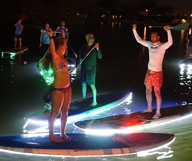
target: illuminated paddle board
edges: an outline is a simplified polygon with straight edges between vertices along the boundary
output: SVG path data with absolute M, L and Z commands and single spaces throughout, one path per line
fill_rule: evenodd
M 26 53 L 24 52 L 28 51 L 28 48 L 26 47 L 22 47 L 21 49 L 19 48 L 14 48 L 6 50 L 2 52 L 1 57 L 4 58 L 5 56 L 5 54 L 10 56 L 11 59 L 14 59 L 16 55 L 20 55 Z
M 80 129 L 90 134 L 90 133 L 97 134 L 105 132 L 117 133 L 130 132 L 138 131 L 146 127 L 155 126 L 161 125 L 167 123 L 171 123 L 171 122 L 190 117 L 192 117 L 192 106 L 183 105 L 179 106 L 172 106 L 161 108 L 161 117 L 158 119 L 154 119 L 152 118 L 157 110 L 155 109 L 150 113 L 142 113 L 141 111 L 129 114 L 125 114 L 108 117 L 97 119 L 96 119 L 81 121 L 74 123 L 75 126 Z
M 69 134 L 66 134 L 72 138 L 71 141 L 65 141 L 62 143 L 58 143 L 50 142 L 47 135 L 36 135 L 31 136 L 30 134 L 9 136 L 0 136 L 0 151 L 11 153 L 19 153 L 25 155 L 25 154 L 46 155 L 51 155 L 74 156 L 95 156 L 118 155 L 125 155 L 142 152 L 143 151 L 153 151 L 167 146 L 174 141 L 175 137 L 173 134 L 153 133 L 138 133 L 126 134 L 107 136 L 96 136 L 88 135 L 77 133 L 73 133 Z
M 69 124 L 82 120 L 104 117 L 113 115 L 117 114 L 116 113 L 115 109 L 114 112 L 112 109 L 118 108 L 122 108 L 123 109 L 128 108 L 129 104 L 131 104 L 132 100 L 132 93 L 130 92 L 118 92 L 114 93 L 111 93 L 99 95 L 97 98 L 98 102 L 98 106 L 94 107 L 90 106 L 92 99 L 92 97 L 88 98 L 85 103 L 79 103 L 79 101 L 74 101 L 76 102 L 71 103 L 69 110 L 69 116 L 67 122 Z M 48 130 L 48 123 L 47 121 L 51 111 L 47 109 L 39 111 L 38 111 L 26 117 L 26 121 L 24 126 L 23 129 L 25 133 L 32 132 L 34 133 L 39 132 L 47 132 Z M 56 124 L 56 130 L 60 125 L 60 121 L 59 117 L 56 121 L 55 126 Z

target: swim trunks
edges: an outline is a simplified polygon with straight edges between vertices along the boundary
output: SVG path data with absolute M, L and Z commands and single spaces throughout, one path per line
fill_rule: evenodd
M 96 72 L 96 68 L 92 68 L 91 70 L 86 70 L 81 72 L 81 83 L 85 83 L 89 85 L 94 85 L 95 84 Z
M 163 85 L 163 72 L 161 71 L 153 71 L 148 69 L 146 73 L 145 80 L 144 79 L 144 84 L 147 86 L 162 87 Z

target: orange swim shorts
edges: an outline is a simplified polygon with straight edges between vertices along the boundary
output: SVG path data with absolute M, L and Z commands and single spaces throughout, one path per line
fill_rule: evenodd
M 163 86 L 163 72 L 161 71 L 153 71 L 148 69 L 146 73 L 145 80 L 144 79 L 144 84 L 148 86 L 161 87 Z

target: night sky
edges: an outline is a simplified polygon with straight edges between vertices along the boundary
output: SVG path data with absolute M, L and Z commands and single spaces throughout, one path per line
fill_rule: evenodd
M 173 9 L 179 12 L 185 13 L 189 14 L 187 13 L 192 13 L 192 0 L 156 0 L 156 2 L 160 5 L 164 5 L 166 4 L 171 6 L 172 8 L 173 6 Z
M 45 0 L 8 0 L 0 2 L 2 8 L 0 14 L 1 21 L 0 24 L 6 23 L 10 21 L 15 21 L 18 19 L 28 20 L 40 22 L 51 20 L 51 19 L 56 20 L 55 17 L 57 17 L 59 22 L 62 16 L 66 13 L 72 14 L 77 12 L 81 12 L 81 14 L 89 14 L 90 16 L 95 15 L 94 8 L 100 8 L 105 10 L 111 10 L 111 14 L 114 11 L 121 11 L 123 10 L 122 14 L 123 14 L 129 18 L 133 15 L 136 10 L 147 8 L 148 4 L 154 4 L 150 7 L 153 9 L 161 7 L 162 8 L 169 6 L 171 12 L 177 12 L 182 14 L 184 13 L 188 14 L 192 13 L 192 0 L 135 0 L 81 0 L 83 1 L 75 0 L 57 0 L 53 1 L 53 0 L 49 1 Z M 142 2 L 146 2 L 144 7 Z M 64 19 L 67 20 L 65 16 Z M 70 16 L 70 20 L 72 19 Z
M 168 5 L 172 7 L 174 11 L 180 12 L 183 13 L 188 13 L 186 14 L 192 13 L 192 0 L 150 0 L 153 1 L 158 5 L 156 6 L 164 6 Z M 140 2 L 145 0 L 118 0 L 121 1 L 122 3 L 135 2 Z

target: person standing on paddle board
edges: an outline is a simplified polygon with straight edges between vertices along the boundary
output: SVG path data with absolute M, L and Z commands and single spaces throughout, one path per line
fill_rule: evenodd
M 65 21 L 62 21 L 60 26 L 57 27 L 56 32 L 59 32 L 64 31 L 65 37 L 64 37 L 67 41 L 69 37 L 69 32 L 67 27 L 65 25 Z M 56 33 L 56 37 L 62 37 L 62 34 L 60 33 Z
M 97 62 L 97 58 L 102 59 L 102 54 L 99 47 L 99 43 L 95 43 L 95 38 L 93 33 L 89 33 L 85 36 L 87 43 L 87 44 L 80 49 L 79 54 L 78 52 L 77 64 L 81 63 L 81 76 L 80 76 L 82 88 L 82 95 L 83 99 L 79 102 L 84 102 L 86 98 L 87 89 L 87 85 L 89 85 L 91 88 L 93 96 L 93 100 L 90 106 L 96 106 L 97 104 L 97 90 L 95 86 L 96 70 Z M 83 61 L 81 62 L 81 61 L 83 58 Z
M 133 24 L 133 33 L 135 38 L 137 42 L 146 47 L 148 47 L 149 53 L 149 57 L 148 68 L 145 78 L 144 83 L 146 87 L 146 97 L 148 108 L 142 112 L 152 112 L 152 92 L 154 89 L 154 91 L 156 97 L 156 101 L 157 107 L 156 114 L 152 117 L 155 119 L 159 118 L 161 116 L 160 109 L 162 101 L 161 92 L 161 88 L 163 84 L 163 79 L 162 64 L 164 57 L 165 51 L 171 46 L 173 42 L 171 32 L 169 26 L 164 26 L 164 28 L 167 32 L 168 37 L 168 41 L 165 43 L 161 43 L 160 41 L 160 37 L 157 32 L 152 32 L 151 35 L 151 41 L 147 41 L 142 39 L 141 38 L 138 34 L 136 30 L 136 24 Z
M 19 41 L 19 49 L 23 48 L 22 47 L 22 33 L 24 26 L 22 24 L 22 20 L 18 20 L 18 21 L 15 25 L 14 23 L 15 29 L 14 44 L 14 48 L 18 47 L 17 46 L 17 41 Z
M 64 37 L 68 42 L 69 37 L 69 33 L 68 29 L 65 25 L 65 21 L 61 21 L 61 25 L 57 27 L 56 32 L 56 37 L 62 37 L 62 34 L 59 32 L 63 31 L 65 36 Z M 68 54 L 68 49 L 66 49 L 65 57 L 67 58 Z
M 41 31 L 40 39 L 40 43 L 39 46 L 41 50 L 41 56 L 43 56 L 47 51 L 49 47 L 50 41 L 50 37 L 47 32 L 50 27 L 49 23 L 46 23 L 44 28 L 45 29 Z
M 50 37 L 50 44 L 48 52 L 47 51 L 45 55 L 39 62 L 39 68 L 48 71 L 50 67 L 52 68 L 53 72 L 54 80 L 51 87 L 51 92 L 52 110 L 48 121 L 49 123 L 49 137 L 50 141 L 57 142 L 63 142 L 63 138 L 69 141 L 71 138 L 68 137 L 65 133 L 66 124 L 68 115 L 68 109 L 71 101 L 72 93 L 70 83 L 70 74 L 68 68 L 68 63 L 64 56 L 66 50 L 67 42 L 65 38 L 64 40 L 64 33 L 63 31 L 61 32 L 63 36 L 62 37 L 58 37 L 53 40 L 53 33 L 51 29 L 50 28 L 47 32 L 47 33 Z M 61 130 L 60 132 L 61 138 L 55 136 L 54 133 L 54 124 L 56 119 L 59 114 L 61 115 Z

